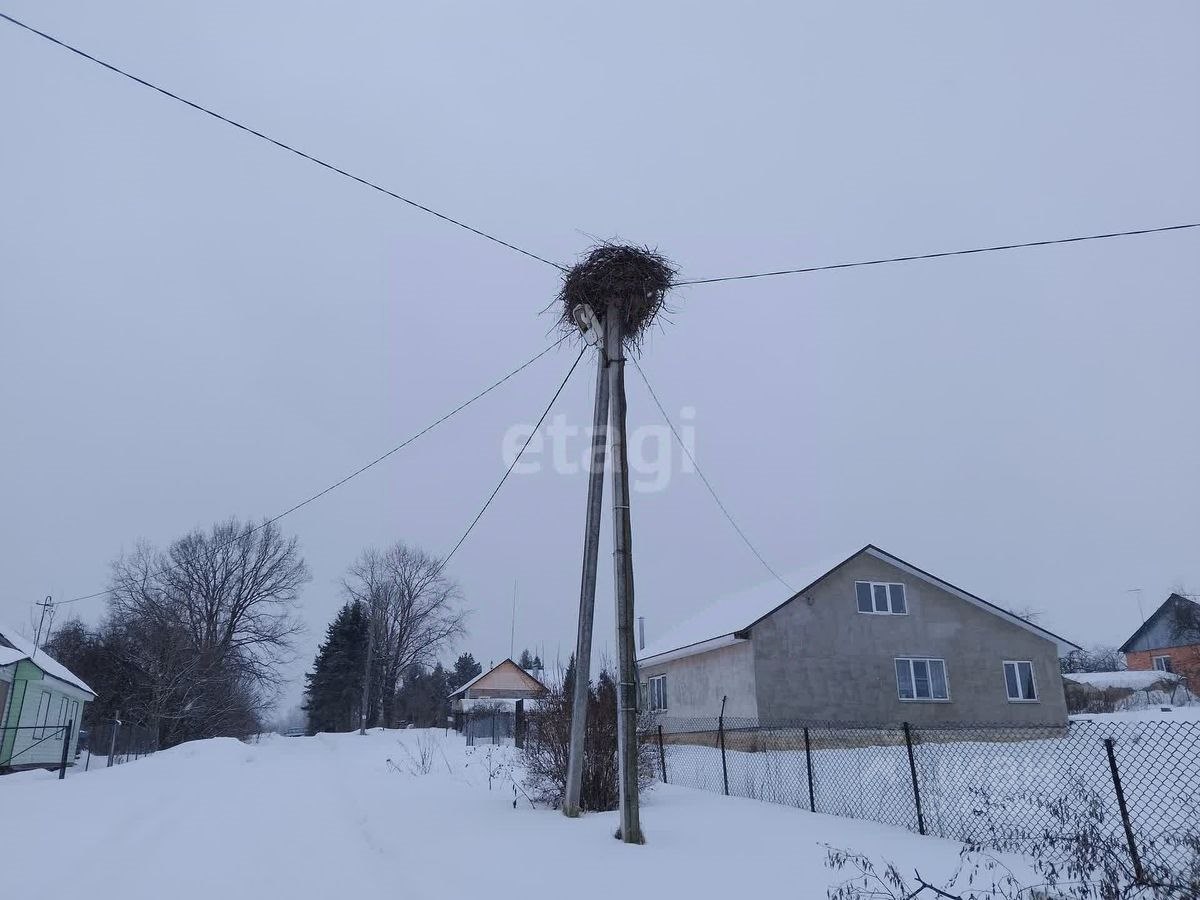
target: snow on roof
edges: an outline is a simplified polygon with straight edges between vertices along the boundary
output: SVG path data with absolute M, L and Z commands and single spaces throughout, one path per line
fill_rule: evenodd
M 536 682 L 540 687 L 545 688 L 545 686 L 531 671 L 523 669 L 515 662 L 509 658 L 502 661 L 488 670 L 481 673 L 462 685 L 457 689 L 449 694 L 450 697 L 454 697 L 464 693 L 482 679 L 506 665 L 510 665 L 529 678 Z
M 746 628 L 771 612 L 790 598 L 813 584 L 851 556 L 841 556 L 815 563 L 781 575 L 791 591 L 776 579 L 762 582 L 748 589 L 730 594 L 708 604 L 693 616 L 674 627 L 638 652 L 638 659 L 645 659 L 729 635 Z
M 14 648 L 18 655 L 12 661 L 19 659 L 29 659 L 47 675 L 70 684 L 95 696 L 96 692 L 64 666 L 52 658 L 43 650 L 37 650 L 32 642 L 0 623 L 0 635 Z
M 464 692 L 488 674 L 495 669 L 489 669 L 488 671 L 478 674 L 455 690 L 448 696 L 453 697 Z
M 1119 688 L 1135 690 L 1144 690 L 1164 681 L 1180 681 L 1180 675 L 1154 670 L 1128 670 L 1124 671 L 1082 673 L 1063 674 L 1064 680 L 1087 685 L 1098 689 Z
M 0 666 L 4 666 L 20 660 L 26 658 L 26 654 L 22 653 L 21 651 L 2 646 L 0 646 Z
M 894 566 L 936 585 L 962 599 L 1054 642 L 1062 653 L 1069 649 L 1080 649 L 1077 645 L 1029 621 L 911 565 L 870 543 L 847 555 L 812 564 L 782 576 L 788 587 L 773 579 L 741 592 L 728 595 L 709 605 L 638 652 L 639 662 L 670 653 L 681 656 L 717 648 L 735 642 L 734 634 L 749 627 L 847 562 L 863 553 L 868 553 Z

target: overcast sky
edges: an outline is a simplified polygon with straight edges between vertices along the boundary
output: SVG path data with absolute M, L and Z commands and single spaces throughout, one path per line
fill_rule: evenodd
M 5 0 L 4 10 L 168 88 L 551 259 L 570 262 L 598 236 L 654 244 L 693 278 L 1200 220 L 1199 8 L 1193 3 L 1125 4 L 512 4 L 44 2 Z M 26 625 L 31 602 L 102 590 L 112 558 L 142 537 L 158 544 L 224 517 L 261 518 L 283 510 L 399 442 L 551 342 L 556 271 L 286 154 L 0 22 L 0 422 L 0 618 Z M 697 460 L 767 561 L 784 571 L 872 542 L 998 604 L 1044 609 L 1046 626 L 1080 643 L 1121 642 L 1139 621 L 1134 587 L 1149 611 L 1180 583 L 1200 591 L 1199 231 L 1162 235 L 679 289 L 673 318 L 649 339 L 641 361 L 672 417 L 692 408 Z M 362 547 L 404 540 L 439 554 L 451 548 L 503 471 L 505 431 L 536 419 L 577 352 L 564 345 L 443 427 L 280 524 L 299 538 L 312 571 L 289 703 L 340 598 L 337 580 Z M 473 612 L 465 648 L 486 664 L 508 655 L 514 581 L 518 586 L 516 643 L 565 660 L 574 640 L 586 480 L 550 466 L 512 478 L 450 566 Z M 651 637 L 711 598 L 768 577 L 675 451 L 665 488 L 632 498 L 637 603 Z M 588 358 L 555 407 L 575 426 L 590 423 L 593 368 Z M 606 520 L 598 602 L 597 651 L 612 647 L 611 530 Z M 630 428 L 661 423 L 641 382 L 630 372 Z M 101 616 L 102 599 L 73 604 L 86 620 Z

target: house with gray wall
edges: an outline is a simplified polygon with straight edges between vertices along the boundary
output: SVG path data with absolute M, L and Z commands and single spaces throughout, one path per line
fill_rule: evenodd
M 725 697 L 725 716 L 771 723 L 822 721 L 931 724 L 961 722 L 1062 725 L 1068 718 L 1058 658 L 1079 646 L 1027 620 L 947 582 L 875 546 L 869 544 L 848 557 L 788 577 L 789 590 L 777 581 L 721 600 L 669 630 L 638 653 L 643 707 L 669 717 L 709 717 L 718 715 Z

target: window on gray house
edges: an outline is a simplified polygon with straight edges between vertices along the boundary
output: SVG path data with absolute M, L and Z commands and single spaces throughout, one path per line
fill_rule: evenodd
M 948 700 L 948 683 L 944 660 L 925 658 L 896 658 L 895 663 L 898 693 L 900 700 Z
M 902 615 L 907 613 L 906 595 L 904 585 L 899 583 L 882 583 L 859 581 L 855 583 L 858 612 L 869 614 L 883 614 Z
M 1003 666 L 1007 696 L 1010 702 L 1029 702 L 1038 700 L 1031 661 L 1004 661 Z
M 649 689 L 650 711 L 667 711 L 666 674 L 649 678 L 648 683 Z

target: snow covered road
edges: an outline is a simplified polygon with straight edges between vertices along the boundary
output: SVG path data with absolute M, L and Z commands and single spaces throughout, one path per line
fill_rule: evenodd
M 377 731 L 367 735 L 322 735 L 312 738 L 269 738 L 254 746 L 226 738 L 191 743 L 124 766 L 70 775 L 65 782 L 24 776 L 0 778 L 0 806 L 8 832 L 0 843 L 4 897 L 61 900 L 82 896 L 134 900 L 282 897 L 309 900 L 364 894 L 405 898 L 443 898 L 448 894 L 525 897 L 568 879 L 578 900 L 612 897 L 615 879 L 667 896 L 726 897 L 768 891 L 801 898 L 822 897 L 833 876 L 824 867 L 824 843 L 890 857 L 909 870 L 917 864 L 925 875 L 948 873 L 956 863 L 959 845 L 885 826 L 661 785 L 645 795 L 643 817 L 648 845 L 632 848 L 612 839 L 617 814 L 592 814 L 571 822 L 552 810 L 532 809 L 501 774 L 489 789 L 488 770 L 513 752 L 465 747 L 460 736 L 439 732 Z

